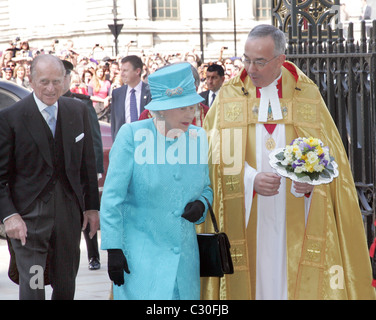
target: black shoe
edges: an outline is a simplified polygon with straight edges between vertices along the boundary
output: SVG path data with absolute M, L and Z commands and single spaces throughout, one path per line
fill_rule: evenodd
M 94 257 L 90 259 L 88 268 L 90 269 L 88 270 L 96 270 L 100 269 L 100 265 L 101 266 L 98 258 Z

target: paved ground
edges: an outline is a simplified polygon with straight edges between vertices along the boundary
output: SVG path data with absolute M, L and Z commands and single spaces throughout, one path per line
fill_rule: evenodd
M 76 289 L 75 300 L 109 300 L 111 289 L 111 283 L 108 277 L 107 270 L 107 254 L 104 250 L 100 252 L 101 260 L 101 269 L 93 271 L 88 270 L 88 266 L 86 244 L 83 236 L 82 235 L 81 248 L 81 261 L 76 283 Z M 9 279 L 7 274 L 9 261 L 9 254 L 6 240 L 0 239 L 0 300 L 18 300 L 18 286 Z M 49 300 L 51 295 L 51 286 L 46 286 L 46 299 Z M 100 233 L 99 231 L 98 238 L 100 242 Z

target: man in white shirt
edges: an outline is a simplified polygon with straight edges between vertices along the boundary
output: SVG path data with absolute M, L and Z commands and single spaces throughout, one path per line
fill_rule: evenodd
M 114 141 L 118 131 L 123 124 L 132 122 L 138 120 L 139 116 L 144 110 L 144 108 L 151 100 L 150 90 L 148 85 L 141 80 L 141 76 L 143 68 L 143 61 L 137 56 L 132 55 L 122 58 L 120 72 L 124 85 L 114 90 L 112 94 L 111 109 L 111 134 Z
M 5 224 L 5 230 L 10 241 L 10 252 L 13 252 L 9 272 L 10 278 L 19 285 L 19 298 L 24 300 L 45 299 L 44 287 L 48 280 L 53 290 L 51 298 L 55 300 L 74 299 L 75 283 L 79 265 L 81 228 L 85 229 L 89 221 L 90 227 L 90 237 L 93 237 L 99 227 L 99 198 L 95 159 L 91 130 L 87 109 L 81 102 L 62 96 L 66 74 L 63 63 L 55 56 L 45 54 L 35 58 L 31 66 L 31 84 L 34 92 L 8 108 L 1 110 L 0 115 L 0 220 Z M 38 275 L 43 275 L 41 280 Z
M 212 64 L 207 68 L 206 75 L 206 82 L 208 90 L 200 93 L 200 94 L 205 100 L 202 102 L 206 105 L 210 107 L 219 93 L 219 91 L 225 79 L 223 67 L 217 64 Z

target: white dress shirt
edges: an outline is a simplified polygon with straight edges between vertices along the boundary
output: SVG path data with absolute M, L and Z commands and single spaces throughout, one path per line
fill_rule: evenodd
M 220 90 L 221 89 L 217 90 L 218 91 L 214 92 L 210 90 L 209 93 L 208 101 L 209 107 L 211 106 L 214 101 L 213 98 L 213 92 L 217 98 L 218 95 Z
M 34 99 L 37 105 L 39 110 L 41 113 L 43 117 L 46 121 L 47 122 L 49 116 L 47 112 L 44 109 L 48 107 L 48 105 L 47 105 L 40 100 L 35 94 L 36 93 L 33 93 Z M 56 100 L 55 106 L 56 104 L 55 115 L 55 119 L 57 119 L 58 109 L 58 103 Z

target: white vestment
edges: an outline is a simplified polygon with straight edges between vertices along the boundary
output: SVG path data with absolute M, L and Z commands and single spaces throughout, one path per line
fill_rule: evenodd
M 257 220 L 256 290 L 256 299 L 263 300 L 287 300 L 287 272 L 286 249 L 286 180 L 282 177 L 278 195 L 267 197 L 258 195 Z M 254 181 L 257 174 L 261 172 L 276 172 L 269 164 L 269 152 L 265 146 L 267 141 L 270 137 L 274 139 L 277 148 L 283 148 L 292 141 L 285 142 L 285 124 L 278 124 L 272 134 L 267 131 L 261 122 L 256 125 L 256 152 L 257 168 L 252 168 L 245 162 L 244 186 L 245 184 L 245 200 L 246 226 L 248 226 L 253 197 L 254 185 Z M 305 218 L 307 222 L 310 202 L 311 197 L 305 199 Z M 299 197 L 305 195 L 297 194 L 293 189 L 288 191 Z

